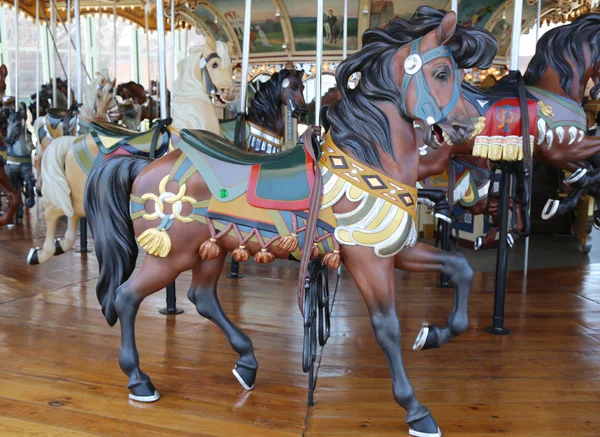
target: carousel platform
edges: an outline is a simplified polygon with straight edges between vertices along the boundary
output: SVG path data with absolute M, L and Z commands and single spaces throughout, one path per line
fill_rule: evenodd
M 307 408 L 307 377 L 301 370 L 303 321 L 297 309 L 295 291 L 297 264 L 281 263 L 266 266 L 243 264 L 244 279 L 220 279 L 220 297 L 226 312 L 253 340 L 260 367 L 254 392 L 244 392 L 230 372 L 237 358 L 221 332 L 210 322 L 199 316 L 185 295 L 192 276 L 186 273 L 177 281 L 178 305 L 186 312 L 177 316 L 163 316 L 157 311 L 165 305 L 164 291 L 145 300 L 137 320 L 137 342 L 142 358 L 142 369 L 150 373 L 163 398 L 154 404 L 141 404 L 127 399 L 126 378 L 118 367 L 119 329 L 107 326 L 95 296 L 97 264 L 93 254 L 68 253 L 40 266 L 27 266 L 24 261 L 31 246 L 39 245 L 44 232 L 42 218 L 36 210 L 27 213 L 24 224 L 12 229 L 0 228 L 0 435 L 5 436 L 279 436 L 408 436 L 403 410 L 392 401 L 391 382 L 385 357 L 377 345 L 365 305 L 349 275 L 344 272 L 333 310 L 331 339 L 317 354 L 315 406 Z M 600 436 L 600 255 L 592 253 L 587 263 L 569 262 L 577 247 L 543 255 L 563 264 L 538 263 L 539 251 L 547 251 L 547 245 L 532 243 L 532 267 L 526 280 L 520 271 L 509 272 L 505 324 L 513 334 L 500 338 L 483 332 L 491 322 L 494 277 L 479 253 L 474 256 L 476 271 L 470 307 L 470 330 L 439 350 L 412 352 L 412 343 L 423 321 L 442 323 L 452 306 L 452 292 L 436 287 L 437 275 L 397 273 L 397 301 L 403 329 L 402 347 L 407 370 L 420 399 L 433 412 L 446 437 Z

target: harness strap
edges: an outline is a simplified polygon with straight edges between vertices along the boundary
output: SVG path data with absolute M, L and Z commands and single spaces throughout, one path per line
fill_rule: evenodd
M 206 58 L 202 57 L 199 62 L 203 73 L 205 84 L 205 88 L 207 93 L 211 95 L 215 95 L 217 90 L 208 72 L 207 66 L 210 61 L 215 58 L 221 59 L 219 55 L 213 52 L 214 53 L 209 54 Z
M 300 311 L 304 316 L 304 304 L 306 295 L 305 290 L 310 277 L 307 275 L 310 259 L 312 246 L 318 233 L 317 226 L 321 203 L 322 195 L 322 177 L 320 169 L 318 165 L 318 157 L 313 144 L 313 140 L 320 131 L 320 126 L 309 126 L 303 135 L 303 146 L 308 154 L 313 160 L 314 165 L 316 166 L 315 175 L 315 181 L 310 196 L 305 233 L 304 245 L 300 259 L 300 269 L 298 281 L 297 300 Z
M 150 147 L 149 154 L 150 159 L 156 159 L 156 152 L 158 139 L 164 128 L 166 131 L 168 136 L 170 137 L 170 133 L 168 129 L 165 129 L 165 127 L 171 124 L 172 120 L 171 118 L 167 118 L 159 121 L 157 126 L 153 134 Z

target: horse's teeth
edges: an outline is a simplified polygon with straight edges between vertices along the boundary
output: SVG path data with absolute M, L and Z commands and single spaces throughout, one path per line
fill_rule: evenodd
M 576 139 L 577 134 L 577 130 L 575 127 L 571 126 L 568 131 L 569 133 L 569 137 L 570 139 L 568 144 L 571 145 Z
M 548 129 L 547 133 L 546 131 L 546 136 L 545 136 L 547 144 L 547 149 L 549 149 L 552 147 L 552 143 L 554 138 L 554 134 L 552 130 L 553 129 Z
M 556 132 L 559 144 L 560 143 L 562 143 L 564 139 L 564 128 L 561 126 L 560 126 L 556 128 Z
M 578 140 L 576 141 L 581 142 L 584 137 L 585 133 L 583 130 L 579 130 L 578 135 Z
M 546 136 L 546 123 L 544 119 L 540 118 L 539 118 L 537 122 L 539 137 L 537 141 L 537 145 L 541 145 L 544 140 Z

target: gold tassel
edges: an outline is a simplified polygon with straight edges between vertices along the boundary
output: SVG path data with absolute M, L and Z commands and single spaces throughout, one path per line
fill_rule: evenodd
M 292 233 L 286 236 L 279 240 L 278 245 L 280 248 L 286 251 L 291 252 L 295 251 L 297 248 L 299 243 L 298 241 L 297 234 L 296 234 L 292 232 Z
M 495 136 L 490 139 L 488 154 L 488 158 L 493 161 L 498 161 L 502 160 L 503 155 L 504 151 L 503 150 L 505 145 L 505 141 L 504 137 L 499 136 Z
M 332 252 L 328 252 L 324 257 L 322 263 L 324 265 L 334 270 L 336 270 L 340 267 L 341 263 L 341 258 L 339 250 L 333 250 Z
M 240 245 L 238 248 L 233 251 L 232 255 L 232 259 L 238 262 L 244 262 L 248 260 L 250 256 L 249 252 L 246 248 L 246 246 Z
M 489 137 L 479 136 L 475 138 L 472 154 L 475 157 L 487 158 L 488 156 L 489 141 Z
M 275 261 L 275 257 L 272 253 L 268 252 L 266 248 L 262 248 L 260 251 L 255 254 L 254 258 L 256 263 L 261 264 L 267 264 L 272 262 Z
M 318 248 L 318 243 L 313 243 L 313 245 L 311 249 L 311 252 L 310 259 L 313 260 L 317 259 L 320 255 L 319 246 Z
M 164 258 L 169 255 L 171 248 L 171 241 L 169 235 L 165 229 L 159 230 L 156 228 L 150 228 L 143 232 L 137 239 L 140 245 L 148 254 L 159 257 Z
M 217 240 L 215 238 L 211 238 L 203 242 L 199 249 L 199 253 L 202 260 L 208 260 L 213 259 L 218 257 L 220 253 L 220 247 Z

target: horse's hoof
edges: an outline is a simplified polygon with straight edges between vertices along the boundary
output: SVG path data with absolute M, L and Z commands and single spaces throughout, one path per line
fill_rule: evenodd
M 571 185 L 575 183 L 585 176 L 587 174 L 588 170 L 585 168 L 579 168 L 574 172 L 567 178 L 564 180 L 564 184 L 567 185 Z
M 34 248 L 31 248 L 28 255 L 26 260 L 27 264 L 32 265 L 39 265 L 38 252 L 41 249 L 38 247 Z
M 435 217 L 444 221 L 451 224 L 452 222 L 452 218 L 442 213 L 434 213 L 434 217 Z
M 256 376 L 256 369 L 250 369 L 242 366 L 236 365 L 234 369 L 231 370 L 233 374 L 244 389 L 249 391 L 253 390 Z
M 558 209 L 559 205 L 559 200 L 553 199 L 548 199 L 543 209 L 541 216 L 543 220 L 547 220 L 553 217 L 556 213 Z
M 594 217 L 593 221 L 593 225 L 596 230 L 600 230 L 600 217 Z
M 63 254 L 65 253 L 60 243 L 61 240 L 60 239 L 56 239 L 55 242 L 55 252 L 54 256 L 58 256 Z
M 428 415 L 418 420 L 409 423 L 410 428 L 409 431 L 409 435 L 417 437 L 441 437 L 442 434 L 439 428 L 432 415 L 428 413 Z
M 510 248 L 514 247 L 514 238 L 510 232 L 507 236 L 507 242 Z
M 160 394 L 155 390 L 153 394 L 148 396 L 139 396 L 135 395 L 132 393 L 129 394 L 129 399 L 132 400 L 140 402 L 145 402 L 147 403 L 154 402 L 160 399 Z
M 429 325 L 426 323 L 424 323 L 418 335 L 417 336 L 413 345 L 413 351 L 418 351 L 423 349 L 429 333 Z
M 478 236 L 475 241 L 474 244 L 474 250 L 477 251 L 483 247 L 483 241 L 484 243 L 483 237 L 479 236 Z

